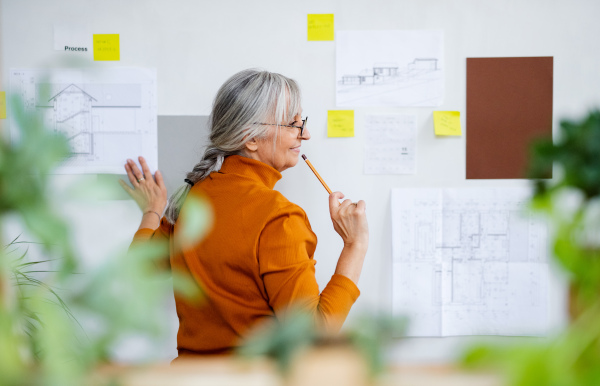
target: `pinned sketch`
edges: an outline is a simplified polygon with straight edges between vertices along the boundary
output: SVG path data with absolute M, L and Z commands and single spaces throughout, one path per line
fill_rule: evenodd
M 54 31 L 54 50 L 62 51 L 83 53 L 87 52 L 91 53 L 93 45 L 92 35 L 89 26 L 85 24 L 75 24 L 70 23 L 66 24 L 54 24 L 53 33 Z
M 93 71 L 58 69 L 48 73 L 40 70 L 12 69 L 10 73 L 10 83 L 11 91 L 24 105 L 25 110 L 31 114 L 38 114 L 46 127 L 58 133 L 64 134 L 69 140 L 72 154 L 56 172 L 59 174 L 102 173 L 124 174 L 123 167 L 127 158 L 134 158 L 140 155 L 144 156 L 152 170 L 157 170 L 157 140 L 156 71 L 147 69 L 110 69 Z M 18 133 L 11 121 L 12 137 L 16 138 Z
M 462 189 L 393 189 L 392 194 L 393 310 L 395 314 L 408 316 L 410 320 L 408 336 L 501 335 L 539 336 L 546 334 L 549 326 L 548 305 L 547 231 L 544 224 L 525 209 L 531 192 L 529 188 Z
M 413 114 L 372 114 L 365 117 L 365 133 L 366 139 L 364 161 L 364 174 L 416 174 L 416 145 L 417 117 Z
M 389 31 L 338 31 L 336 42 L 336 106 L 341 107 L 370 106 L 438 106 L 442 104 L 444 92 L 443 32 L 431 30 L 391 30 Z

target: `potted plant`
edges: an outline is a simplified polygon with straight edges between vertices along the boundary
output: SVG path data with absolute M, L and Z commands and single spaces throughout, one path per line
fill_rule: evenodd
M 565 331 L 546 341 L 500 348 L 496 347 L 480 346 L 470 349 L 464 357 L 464 363 L 470 366 L 486 364 L 501 368 L 507 372 L 509 383 L 517 385 L 600 385 L 600 111 L 593 111 L 581 121 L 561 120 L 557 142 L 547 139 L 538 141 L 532 148 L 531 178 L 545 178 L 554 165 L 557 176 L 551 180 L 535 180 L 535 192 L 531 202 L 533 209 L 545 216 L 552 230 L 552 254 L 559 267 L 566 273 L 569 284 L 569 311 L 571 322 Z

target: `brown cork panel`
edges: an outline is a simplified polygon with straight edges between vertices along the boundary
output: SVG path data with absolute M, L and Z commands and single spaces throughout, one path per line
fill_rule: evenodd
M 508 57 L 506 58 L 467 58 L 467 105 L 466 130 L 467 136 L 466 173 L 467 179 L 503 179 L 526 178 L 526 172 L 529 160 L 529 147 L 533 138 L 552 137 L 553 57 Z

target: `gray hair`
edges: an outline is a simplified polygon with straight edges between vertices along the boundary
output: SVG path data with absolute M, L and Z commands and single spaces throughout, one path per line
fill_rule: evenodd
M 270 126 L 257 124 L 289 122 L 301 111 L 301 96 L 299 87 L 295 81 L 280 74 L 254 69 L 249 69 L 240 72 L 229 78 L 220 88 L 215 98 L 209 122 L 210 130 L 209 143 L 201 159 L 185 177 L 194 184 L 204 179 L 212 172 L 219 171 L 226 156 L 237 154 L 242 154 L 246 141 L 252 138 L 266 138 Z M 165 216 L 171 224 L 175 224 L 184 201 L 191 187 L 189 183 L 184 183 L 170 197 Z

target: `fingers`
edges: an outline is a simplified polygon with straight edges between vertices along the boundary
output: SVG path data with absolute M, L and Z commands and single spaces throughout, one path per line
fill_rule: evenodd
M 329 197 L 329 201 L 330 213 L 333 213 L 334 209 L 336 209 L 340 206 L 339 201 L 339 199 L 341 199 L 345 197 L 343 193 L 337 191 L 332 193 Z
M 162 175 L 159 170 L 157 170 L 154 176 L 156 182 L 159 187 L 159 188 L 164 189 L 162 188 L 166 189 Z
M 131 184 L 135 187 L 139 186 L 138 182 L 137 181 L 137 177 L 135 176 L 133 171 L 128 160 L 124 167 L 125 167 L 126 172 L 129 180 Z
M 345 199 L 340 205 L 340 210 L 345 209 L 353 205 L 353 202 L 349 199 Z
M 361 211 L 362 212 L 366 211 L 366 202 L 364 200 L 360 200 L 356 203 L 357 210 Z
M 133 196 L 133 189 L 131 189 L 127 183 L 121 179 L 118 180 L 118 181 L 122 188 L 131 196 Z
M 138 159 L 142 168 L 143 174 L 144 176 L 148 176 L 149 179 L 150 177 L 152 174 L 144 158 L 140 156 Z
M 140 180 L 144 177 L 143 173 L 142 173 L 133 160 L 129 159 L 128 158 L 127 162 L 132 172 L 132 173 L 136 180 L 136 182 Z

